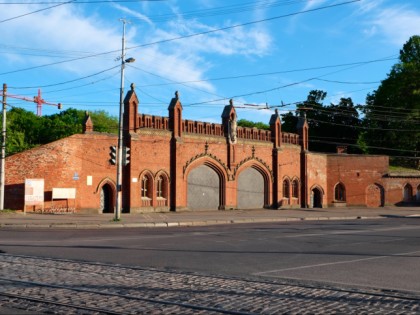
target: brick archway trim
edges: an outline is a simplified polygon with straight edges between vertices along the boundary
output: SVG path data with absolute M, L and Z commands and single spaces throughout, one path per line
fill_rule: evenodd
M 312 186 L 309 191 L 311 191 L 315 189 L 316 189 L 320 190 L 323 196 L 325 195 L 325 192 L 323 188 L 317 184 L 316 184 Z
M 223 167 L 224 164 L 219 163 L 218 160 L 215 160 L 212 155 L 205 155 L 198 158 L 187 164 L 184 168 L 184 184 L 186 188 L 185 191 L 187 190 L 188 180 L 187 182 L 188 175 L 191 171 L 197 167 L 204 165 L 209 167 L 215 171 L 219 177 L 220 181 L 219 203 L 219 209 L 222 210 L 225 208 L 226 202 L 226 184 L 228 177 L 227 168 Z
M 261 171 L 265 173 L 269 180 L 270 178 L 272 183 L 273 181 L 274 183 L 274 176 L 273 172 L 270 168 L 269 165 L 262 160 L 257 157 L 252 156 L 245 159 L 238 163 L 238 165 L 234 168 L 232 176 L 232 180 L 236 180 L 235 179 L 245 164 L 246 166 L 249 162 L 258 167 L 256 169 Z
M 264 206 L 267 207 L 271 205 L 272 187 L 269 182 L 273 182 L 273 174 L 266 164 L 261 163 L 260 161 L 255 158 L 251 158 L 253 159 L 248 160 L 235 168 L 235 172 L 232 177 L 233 179 L 238 178 L 240 174 L 247 169 L 252 168 L 256 170 L 263 176 L 265 188 L 264 191 Z
M 109 184 L 112 188 L 114 193 L 115 191 L 116 193 L 116 185 L 115 181 L 114 181 L 108 177 L 107 177 L 103 179 L 98 183 L 98 184 L 94 193 L 96 194 L 99 193 L 100 190 L 105 184 Z
M 228 169 L 225 163 L 214 155 L 205 153 L 194 156 L 194 157 L 187 161 L 183 168 L 184 177 L 185 179 L 190 170 L 192 165 L 196 165 L 194 167 L 198 166 L 202 164 L 208 163 L 208 166 L 212 167 L 215 171 L 219 173 L 219 172 L 223 173 L 224 178 L 227 179 L 229 178 L 228 173 Z M 217 170 L 213 167 L 215 167 L 221 170 Z

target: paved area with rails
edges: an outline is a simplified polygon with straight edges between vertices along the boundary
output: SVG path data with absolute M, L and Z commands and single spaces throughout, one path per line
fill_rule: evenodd
M 39 214 L 29 213 L 25 214 L 21 213 L 0 213 L 0 228 L 77 228 L 81 229 L 92 228 L 113 228 L 136 227 L 162 227 L 185 226 L 199 226 L 221 224 L 267 222 L 280 222 L 304 220 L 346 220 L 394 217 L 403 217 L 416 216 L 420 217 L 420 207 L 385 207 L 381 208 L 342 208 L 308 209 L 262 210 L 239 210 L 217 211 L 174 212 L 164 213 L 122 214 L 120 222 L 113 222 L 114 214 L 98 214 L 94 215 L 72 214 Z
M 244 279 L 204 275 L 171 271 L 79 262 L 74 261 L 7 255 L 1 254 L 0 259 L 0 309 L 24 309 L 27 313 L 82 314 L 239 314 L 318 314 L 322 313 L 337 314 L 420 314 L 420 297 L 394 292 L 386 292 L 293 282 L 289 281 L 269 282 L 256 279 Z

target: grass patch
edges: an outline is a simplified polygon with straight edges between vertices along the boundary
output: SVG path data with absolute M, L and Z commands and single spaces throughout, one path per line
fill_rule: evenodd
M 3 209 L 5 210 L 0 210 L 0 215 L 3 214 L 15 214 L 19 212 L 22 212 L 20 211 L 8 209 Z
M 396 166 L 390 165 L 389 167 L 389 171 L 398 172 L 411 172 L 409 173 L 415 172 L 419 172 L 420 174 L 420 171 L 414 168 L 410 168 L 401 166 Z

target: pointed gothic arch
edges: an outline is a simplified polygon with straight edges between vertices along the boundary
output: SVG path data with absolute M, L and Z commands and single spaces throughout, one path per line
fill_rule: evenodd
M 140 187 L 140 192 L 141 206 L 144 207 L 151 207 L 153 203 L 154 193 L 154 178 L 153 173 L 149 170 L 144 170 L 144 171 L 140 173 L 139 177 Z
M 323 203 L 324 195 L 324 191 L 320 186 L 316 185 L 315 185 L 311 188 L 310 201 L 310 208 L 323 208 L 323 207 L 324 201 Z
M 271 195 L 271 180 L 270 171 L 266 169 L 263 165 L 254 160 L 245 163 L 238 169 L 236 174 L 237 186 L 237 207 L 241 209 L 253 209 L 270 207 L 271 203 L 270 197 Z
M 156 194 L 155 193 L 156 200 L 156 206 L 159 207 L 165 207 L 169 206 L 169 176 L 165 171 L 161 170 L 156 173 L 155 180 L 156 190 L 155 188 Z
M 403 194 L 403 201 L 405 202 L 409 202 L 413 201 L 413 189 L 411 185 L 412 184 L 407 183 L 404 185 Z
M 206 155 L 195 160 L 186 167 L 184 175 L 187 194 L 187 207 L 192 210 L 224 209 L 226 202 L 226 187 L 227 175 L 222 165 L 218 165 L 216 160 Z
M 383 207 L 385 203 L 385 191 L 383 187 L 379 184 L 375 183 L 370 185 L 366 188 L 366 194 L 365 192 L 366 198 L 366 206 L 369 207 Z
M 115 208 L 116 194 L 116 186 L 114 182 L 114 181 L 109 178 L 103 178 L 99 183 L 96 189 L 95 193 L 99 195 L 98 208 L 98 212 L 101 213 L 114 213 Z
M 343 183 L 339 182 L 335 185 L 334 190 L 334 201 L 339 202 L 345 202 L 346 200 L 346 191 L 345 186 Z

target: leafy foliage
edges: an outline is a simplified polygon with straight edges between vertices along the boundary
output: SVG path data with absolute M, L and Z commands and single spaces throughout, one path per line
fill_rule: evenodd
M 281 129 L 287 132 L 295 132 L 299 116 L 306 114 L 308 120 L 310 141 L 309 142 L 309 150 L 319 152 L 336 152 L 337 145 L 347 145 L 349 153 L 356 153 L 360 152 L 356 145 L 358 139 L 360 122 L 359 118 L 359 114 L 351 98 L 341 98 L 339 104 L 332 104 L 325 106 L 322 102 L 328 93 L 320 90 L 311 90 L 307 96 L 307 100 L 297 105 L 298 110 L 296 114 L 290 112 L 282 115 L 283 124 Z
M 270 126 L 268 124 L 260 122 L 255 122 L 244 119 L 241 119 L 237 121 L 238 126 L 244 127 L 255 128 L 266 130 L 270 130 Z
M 400 53 L 399 62 L 393 66 L 386 79 L 382 81 L 377 90 L 367 96 L 366 106 L 362 108 L 365 118 L 362 125 L 366 128 L 366 132 L 362 133 L 362 138 L 368 146 L 367 152 L 404 156 L 418 156 L 420 149 L 420 40 L 420 36 L 412 36 L 404 45 Z
M 44 144 L 75 134 L 82 132 L 82 124 L 85 118 L 85 112 L 83 111 L 70 108 L 58 114 L 40 117 L 37 116 L 33 113 L 20 108 L 13 108 L 7 112 L 7 129 L 6 154 L 10 155 Z M 118 118 L 111 116 L 104 111 L 95 111 L 89 114 L 94 123 L 94 130 L 101 132 L 118 133 Z

